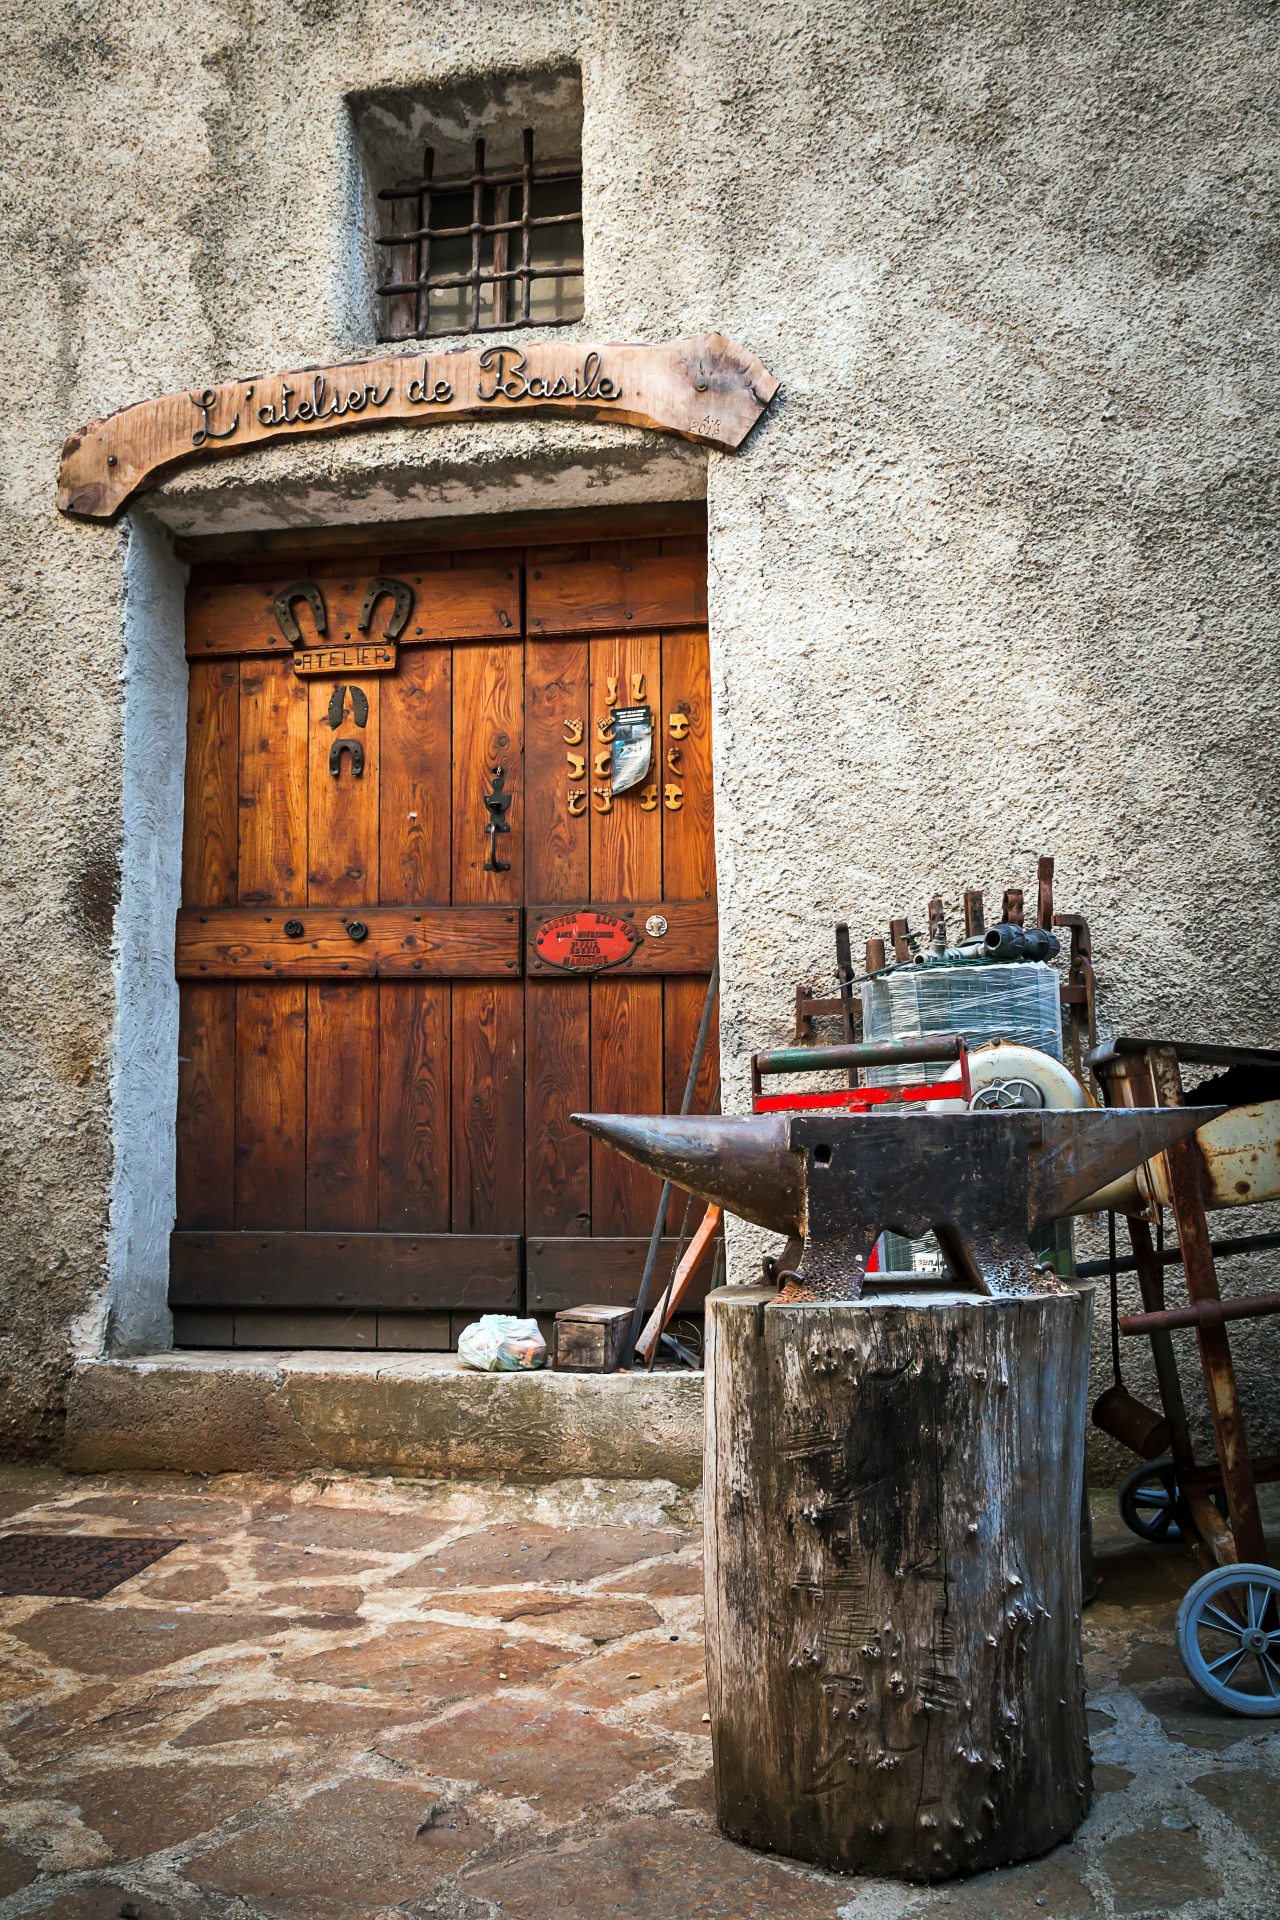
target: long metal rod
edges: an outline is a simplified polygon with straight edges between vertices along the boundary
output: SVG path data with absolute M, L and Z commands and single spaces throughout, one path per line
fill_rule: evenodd
M 1215 1259 L 1233 1257 L 1280 1248 L 1280 1233 L 1218 1238 L 1211 1242 L 1211 1249 Z M 1108 1275 L 1111 1263 L 1106 1258 L 1079 1262 L 1074 1269 L 1077 1278 L 1093 1278 Z M 1154 1256 L 1161 1267 L 1182 1265 L 1181 1251 L 1177 1246 L 1163 1249 Z M 1133 1257 L 1119 1257 L 1116 1263 L 1116 1273 L 1136 1272 L 1139 1264 Z
M 1185 1307 L 1121 1316 L 1118 1323 L 1120 1332 L 1126 1335 L 1138 1335 L 1155 1331 L 1201 1326 L 1216 1326 L 1225 1321 L 1263 1317 L 1280 1312 L 1280 1293 L 1276 1293 L 1197 1302 Z
M 649 1289 L 657 1262 L 672 1184 L 669 1180 L 663 1183 L 627 1341 L 624 1363 L 629 1367 L 634 1365 L 635 1349 L 643 1328 Z M 720 980 L 718 957 L 709 979 L 680 1110 L 681 1115 L 687 1115 L 691 1110 L 697 1079 L 706 1045 Z

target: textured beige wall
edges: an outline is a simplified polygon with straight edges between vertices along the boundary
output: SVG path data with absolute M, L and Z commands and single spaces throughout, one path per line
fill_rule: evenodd
M 44 1445 L 56 1434 L 68 1352 L 102 1346 L 112 1153 L 113 923 L 120 883 L 126 530 L 60 523 L 51 499 L 61 440 L 87 418 L 169 388 L 352 355 L 372 346 L 356 228 L 360 197 L 344 96 L 501 69 L 579 63 L 584 76 L 588 335 L 659 340 L 715 324 L 762 356 L 784 389 L 744 454 L 707 463 L 729 1088 L 740 1099 L 744 1052 L 784 1032 L 792 983 L 829 965 L 829 923 L 845 915 L 860 935 L 934 891 L 1028 880 L 1037 850 L 1057 852 L 1061 900 L 1093 920 L 1107 1023 L 1280 1042 L 1271 906 L 1280 881 L 1274 801 L 1278 690 L 1266 600 L 1275 420 L 1266 106 L 1274 101 L 1275 22 L 1248 0 L 1191 0 L 1179 7 L 834 0 L 740 7 L 629 0 L 409 7 L 350 0 L 154 8 L 136 0 L 17 1 L 8 12 L 10 88 L 0 206 L 12 261 L 4 312 L 9 776 L 1 863 L 8 1003 L 0 1335 L 7 1446 Z M 450 429 L 450 450 L 398 433 L 232 460 L 163 490 L 192 525 L 215 525 L 249 482 L 258 523 L 323 516 L 336 488 L 408 500 L 423 464 L 454 485 L 477 448 L 490 506 L 521 504 L 582 448 L 598 500 L 635 464 L 638 435 L 526 426 L 505 454 L 488 429 Z M 1260 1441 L 1280 1425 L 1262 1390 L 1277 1353 L 1273 1324 L 1238 1337 Z

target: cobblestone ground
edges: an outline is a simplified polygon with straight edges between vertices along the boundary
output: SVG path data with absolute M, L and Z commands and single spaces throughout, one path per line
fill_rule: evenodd
M 729 1844 L 715 1830 L 702 1667 L 700 1560 L 694 1507 L 671 1487 L 572 1483 L 541 1490 L 340 1479 L 77 1479 L 13 1471 L 0 1477 L 0 1528 L 161 1535 L 183 1543 L 100 1601 L 0 1599 L 0 1714 L 5 1724 L 0 1821 L 0 1914 L 62 1920 L 363 1920 L 366 1915 L 428 1920 L 898 1920 L 898 1916 L 1271 1920 L 1280 1914 L 1280 1733 L 1200 1705 L 1172 1650 L 1173 1611 L 1191 1572 L 1181 1555 L 1133 1542 L 1098 1499 L 1099 1600 L 1085 1616 L 1097 1803 L 1077 1838 L 1041 1861 L 932 1891 L 828 1876 Z

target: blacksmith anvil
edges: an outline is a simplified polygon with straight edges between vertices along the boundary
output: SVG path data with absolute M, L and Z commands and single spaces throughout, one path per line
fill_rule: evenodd
M 778 1302 L 852 1300 L 859 1297 L 875 1240 L 886 1229 L 915 1239 L 932 1230 L 957 1284 L 994 1296 L 1061 1291 L 1063 1286 L 1030 1250 L 1041 1229 L 1088 1195 L 1190 1134 L 1223 1109 L 1201 1107 L 1117 1110 L 764 1114 L 751 1117 L 575 1115 L 575 1122 L 645 1168 L 714 1204 L 790 1239 L 778 1267 L 786 1282 Z

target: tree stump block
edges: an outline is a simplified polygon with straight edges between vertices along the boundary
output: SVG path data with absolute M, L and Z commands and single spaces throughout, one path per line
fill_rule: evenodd
M 731 1838 L 837 1870 L 933 1881 L 1037 1856 L 1073 1832 L 1092 1797 L 1080 1649 L 1080 1522 L 1092 1299 L 1088 1292 L 1009 1298 L 912 1292 L 840 1305 L 769 1306 L 765 1290 L 723 1288 L 709 1296 L 705 1489 L 707 1652 L 718 1819 Z

